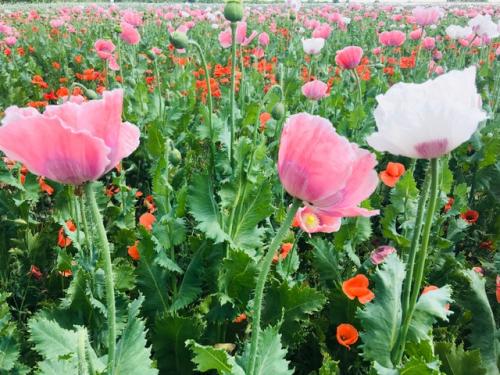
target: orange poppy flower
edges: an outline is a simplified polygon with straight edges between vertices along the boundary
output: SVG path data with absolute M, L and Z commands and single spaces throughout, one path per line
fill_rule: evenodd
M 139 241 L 136 241 L 133 246 L 128 246 L 128 254 L 134 261 L 138 261 L 140 259 L 140 255 L 137 248 Z
M 365 304 L 371 301 L 375 296 L 373 292 L 368 289 L 369 281 L 367 277 L 363 274 L 359 274 L 354 277 L 343 282 L 342 289 L 348 298 L 352 300 L 358 297 L 359 303 Z
M 146 230 L 151 231 L 152 229 L 153 224 L 156 220 L 155 216 L 152 214 L 148 212 L 140 216 L 139 220 L 139 224 L 143 226 Z
M 49 196 L 53 194 L 54 190 L 51 186 L 46 183 L 44 178 L 43 177 L 39 177 L 38 180 L 39 185 L 41 190 L 47 193 Z
M 247 319 L 247 315 L 244 313 L 242 313 L 238 315 L 233 321 L 235 323 L 240 323 L 246 320 Z
M 359 336 L 358 332 L 356 328 L 350 324 L 344 323 L 338 325 L 336 332 L 336 336 L 338 343 L 344 346 L 350 350 L 350 345 L 355 344 L 358 340 Z
M 260 121 L 260 128 L 259 128 L 261 132 L 265 130 L 267 122 L 271 119 L 271 114 L 267 112 L 262 112 L 259 117 Z
M 71 245 L 72 241 L 71 239 L 65 236 L 64 227 L 61 227 L 58 234 L 58 245 L 63 248 Z M 68 220 L 67 222 L 66 220 L 66 227 L 67 227 L 69 231 L 74 232 L 76 231 L 76 227 L 72 221 Z
M 405 172 L 405 168 L 403 164 L 390 162 L 387 165 L 385 170 L 379 173 L 380 178 L 384 184 L 390 187 L 394 187 L 401 177 Z
M 469 224 L 473 224 L 476 223 L 479 217 L 479 213 L 477 211 L 473 210 L 467 210 L 467 211 L 461 214 L 460 217 L 464 220 L 468 222 Z
M 276 263 L 281 260 L 285 259 L 290 251 L 292 250 L 293 246 L 293 244 L 291 243 L 283 243 L 280 250 L 279 254 L 277 253 L 275 254 L 273 258 L 273 262 Z
M 446 213 L 451 210 L 452 206 L 453 206 L 454 202 L 455 201 L 453 197 L 449 197 L 448 200 L 448 201 L 445 205 L 443 209 L 444 212 Z

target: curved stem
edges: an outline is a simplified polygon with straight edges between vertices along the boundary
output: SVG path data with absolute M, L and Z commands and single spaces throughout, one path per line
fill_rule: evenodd
M 272 264 L 272 260 L 276 252 L 287 232 L 300 205 L 301 201 L 295 198 L 284 221 L 270 245 L 266 254 L 261 263 L 261 270 L 259 274 L 256 286 L 253 309 L 252 334 L 250 352 L 250 362 L 249 362 L 247 374 L 253 375 L 255 368 L 260 330 L 260 322 L 265 283 Z
M 230 117 L 230 151 L 229 155 L 232 174 L 234 173 L 234 149 L 235 127 L 235 79 L 236 57 L 236 34 L 237 22 L 231 22 L 232 42 L 231 67 L 231 80 L 230 103 L 231 108 Z
M 198 43 L 194 41 L 190 40 L 189 43 L 195 47 L 198 52 L 200 56 L 205 74 L 205 80 L 207 87 L 207 93 L 208 113 L 209 111 L 208 119 L 208 123 L 210 138 L 211 167 L 210 169 L 214 179 L 215 177 L 215 144 L 213 126 L 212 120 L 213 108 L 213 103 L 211 87 L 210 80 L 210 76 L 208 66 L 202 49 Z
M 85 192 L 92 216 L 97 229 L 96 233 L 100 243 L 104 263 L 105 279 L 105 285 L 107 308 L 108 330 L 108 351 L 107 374 L 113 374 L 114 372 L 115 351 L 116 343 L 116 318 L 115 307 L 114 284 L 113 278 L 111 257 L 109 244 L 107 238 L 106 232 L 93 189 L 92 183 L 85 184 Z
M 431 159 L 430 163 L 431 167 L 431 182 L 429 203 L 427 209 L 427 213 L 423 230 L 422 241 L 421 248 L 417 255 L 415 276 L 412 287 L 408 310 L 405 314 L 399 342 L 398 350 L 395 357 L 395 365 L 398 365 L 401 361 L 404 351 L 408 330 L 410 325 L 422 284 L 430 236 L 431 229 L 438 196 L 438 184 L 439 174 L 438 159 Z

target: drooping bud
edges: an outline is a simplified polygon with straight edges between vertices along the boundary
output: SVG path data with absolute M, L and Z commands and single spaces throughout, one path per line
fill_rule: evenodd
M 281 120 L 284 117 L 285 111 L 284 105 L 280 102 L 278 102 L 272 109 L 271 114 L 273 119 L 277 121 Z
M 237 22 L 242 20 L 243 16 L 243 7 L 241 1 L 242 0 L 228 0 L 224 8 L 224 16 L 228 21 L 233 22 Z
M 185 49 L 188 47 L 189 41 L 187 35 L 182 32 L 176 31 L 172 33 L 170 37 L 170 41 L 175 48 L 178 49 Z

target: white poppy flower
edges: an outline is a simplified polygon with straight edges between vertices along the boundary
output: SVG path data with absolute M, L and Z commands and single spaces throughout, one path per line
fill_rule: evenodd
M 469 25 L 476 34 L 480 36 L 486 36 L 490 39 L 497 38 L 500 34 L 498 29 L 498 25 L 493 22 L 490 15 L 480 15 L 480 14 L 475 17 L 469 21 Z
M 324 46 L 325 42 L 326 41 L 322 38 L 313 38 L 309 39 L 303 39 L 302 41 L 304 52 L 307 54 L 314 55 L 319 54 Z

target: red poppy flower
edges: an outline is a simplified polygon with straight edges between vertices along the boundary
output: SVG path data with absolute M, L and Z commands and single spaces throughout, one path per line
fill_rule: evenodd
M 138 251 L 138 245 L 139 241 L 137 241 L 133 244 L 135 245 L 128 246 L 128 254 L 134 261 L 138 261 L 140 259 L 140 255 Z
M 148 212 L 140 216 L 139 220 L 139 224 L 143 226 L 146 230 L 151 231 L 152 229 L 153 224 L 156 220 L 155 216 Z
M 338 343 L 344 346 L 350 350 L 350 346 L 358 341 L 359 336 L 358 332 L 356 328 L 350 324 L 342 323 L 337 328 L 336 332 L 336 336 Z
M 380 178 L 384 184 L 390 187 L 394 187 L 401 177 L 405 172 L 405 166 L 400 163 L 389 162 L 387 165 L 385 170 L 379 173 Z
M 460 217 L 464 220 L 468 222 L 469 224 L 473 224 L 476 223 L 479 217 L 479 213 L 477 211 L 473 210 L 467 210 L 467 211 L 461 214 Z
M 354 277 L 343 282 L 342 289 L 348 298 L 352 300 L 358 297 L 359 303 L 365 304 L 371 301 L 375 297 L 374 293 L 369 290 L 369 281 L 367 277 L 363 274 L 359 274 Z

